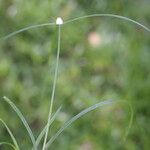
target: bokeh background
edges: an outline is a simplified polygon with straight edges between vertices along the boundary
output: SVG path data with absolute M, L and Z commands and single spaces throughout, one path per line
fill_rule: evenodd
M 126 129 L 129 123 L 131 113 L 128 104 L 120 103 L 98 109 L 88 114 L 79 120 L 66 130 L 53 144 L 50 148 L 53 150 L 150 150 L 150 86 L 150 34 L 141 28 L 131 23 L 117 19 L 102 17 L 94 17 L 67 24 L 62 28 L 61 47 L 59 71 L 54 106 L 54 112 L 61 105 L 63 105 L 61 112 L 53 124 L 50 131 L 50 136 L 54 134 L 64 122 L 83 109 L 103 100 L 110 99 L 127 101 L 131 104 L 134 111 L 134 117 L 131 129 L 125 143 L 123 140 Z M 47 26 L 47 27 L 30 30 L 17 35 L 9 39 L 0 41 L 0 118 L 4 119 L 7 124 L 12 130 L 20 145 L 22 150 L 26 150 L 31 149 L 31 143 L 25 129 L 17 116 L 9 106 L 2 100 L 2 96 L 7 95 L 17 105 L 25 116 L 37 137 L 47 120 L 48 109 L 52 88 L 57 46 L 57 26 Z M 0 0 L 0 38 L 12 32 L 27 26 L 41 23 L 54 22 L 57 16 L 61 16 L 64 20 L 90 14 L 99 13 L 111 13 L 126 16 L 138 21 L 146 26 L 150 26 L 150 0 L 121 0 L 69 0 L 71 1 L 62 0 Z M 6 129 L 0 124 L 0 141 L 11 141 Z M 8 150 L 8 147 L 1 147 L 0 149 Z

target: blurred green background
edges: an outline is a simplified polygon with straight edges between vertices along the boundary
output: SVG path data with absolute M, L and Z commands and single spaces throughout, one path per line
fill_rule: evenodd
M 123 100 L 131 103 L 134 111 L 134 117 L 132 127 L 125 143 L 123 140 L 125 132 L 128 125 L 131 113 L 128 105 L 120 103 L 98 109 L 88 114 L 79 120 L 66 130 L 53 144 L 50 148 L 53 150 L 150 150 L 150 71 L 149 67 L 150 63 L 150 42 L 149 33 L 143 29 L 131 23 L 117 19 L 102 17 L 94 17 L 67 24 L 62 28 L 61 47 L 59 71 L 58 79 L 54 104 L 54 112 L 61 105 L 63 105 L 61 112 L 52 126 L 50 132 L 50 136 L 54 134 L 65 121 L 85 108 L 105 99 Z M 57 45 L 57 26 L 47 26 L 47 27 L 29 30 L 4 41 L 0 41 L 0 98 L 5 95 L 9 97 L 20 109 L 26 117 L 36 136 L 37 136 L 46 122 L 51 93 L 54 74 Z M 55 22 L 56 16 L 61 16 L 64 20 L 94 13 L 111 13 L 126 16 L 140 22 L 149 27 L 150 25 L 150 0 L 120 0 L 75 0 L 66 1 L 62 0 L 0 0 L 0 38 L 12 32 L 27 26 L 40 23 Z M 11 129 L 19 142 L 22 150 L 30 150 L 31 144 L 26 131 L 22 124 L 14 112 L 5 102 L 0 101 L 0 118 L 4 119 L 7 124 Z M 11 141 L 5 128 L 0 124 L 0 141 Z M 7 146 L 0 149 L 8 150 Z

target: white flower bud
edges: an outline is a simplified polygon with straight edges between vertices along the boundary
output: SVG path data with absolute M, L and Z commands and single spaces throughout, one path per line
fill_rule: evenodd
M 62 25 L 63 23 L 63 21 L 61 17 L 58 17 L 56 20 L 56 24 L 58 25 Z

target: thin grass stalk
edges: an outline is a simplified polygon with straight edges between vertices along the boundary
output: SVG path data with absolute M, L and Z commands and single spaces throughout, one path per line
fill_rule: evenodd
M 146 26 L 139 22 L 127 17 L 119 15 L 113 14 L 89 14 L 91 15 L 87 15 L 71 19 L 70 19 L 66 21 L 65 21 L 63 25 L 76 21 L 78 21 L 82 19 L 94 17 L 107 17 L 116 18 L 130 22 L 137 25 L 138 26 L 149 32 L 150 32 L 150 28 Z M 54 23 L 44 23 L 42 24 L 32 25 L 21 29 L 13 32 L 5 36 L 1 37 L 0 36 L 0 41 L 4 40 L 8 40 L 7 39 L 12 37 L 22 32 L 26 31 L 30 29 L 39 28 L 39 27 L 41 28 L 46 26 L 50 26 L 50 25 L 52 26 L 56 24 Z
M 36 142 L 37 148 L 44 135 L 47 128 L 47 126 L 45 126 L 42 130 L 38 137 L 37 138 Z M 61 106 L 60 106 L 55 113 L 51 118 L 50 121 L 49 126 L 50 128 L 50 126 L 55 120 L 59 113 L 61 109 Z
M 57 53 L 56 64 L 55 69 L 54 80 L 53 84 L 52 93 L 50 105 L 48 117 L 47 126 L 45 136 L 43 145 L 42 150 L 46 150 L 45 149 L 46 144 L 49 131 L 49 126 L 52 112 L 53 108 L 53 105 L 55 93 L 56 84 L 58 71 L 59 59 L 60 49 L 60 45 L 61 31 L 61 25 L 58 25 L 58 38 Z

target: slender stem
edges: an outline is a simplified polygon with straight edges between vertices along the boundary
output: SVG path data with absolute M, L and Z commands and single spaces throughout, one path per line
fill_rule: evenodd
M 47 26 L 51 26 L 52 24 L 52 26 L 56 24 L 54 23 L 44 23 L 42 24 L 32 25 L 21 29 L 11 33 L 3 37 L 0 37 L 0 41 L 3 40 L 7 40 L 7 39 L 12 37 L 20 33 L 31 29 L 43 27 Z
M 60 44 L 61 30 L 61 25 L 58 25 L 58 39 L 57 54 L 56 62 L 55 71 L 54 78 L 52 92 L 50 105 L 48 118 L 47 122 L 47 126 L 45 136 L 42 150 L 45 150 L 45 148 L 47 140 L 49 130 L 49 126 L 52 113 L 53 107 L 53 105 L 55 93 L 56 84 L 58 71 L 59 60 L 60 48 Z
M 149 32 L 150 32 L 150 28 L 142 24 L 141 23 L 127 17 L 113 14 L 90 14 L 92 15 L 88 15 L 79 17 L 72 19 L 70 19 L 64 22 L 64 25 L 69 23 L 72 22 L 87 18 L 94 17 L 109 17 L 116 18 L 128 21 L 129 22 L 131 22 L 135 24 Z M 8 40 L 7 39 L 12 37 L 20 33 L 30 29 L 42 27 L 53 25 L 55 25 L 55 23 L 42 23 L 44 24 L 39 24 L 26 27 L 11 33 L 5 36 L 1 37 L 0 36 L 0 41 L 4 40 Z
M 127 17 L 113 14 L 90 14 L 92 15 L 88 15 L 79 17 L 72 19 L 69 20 L 64 22 L 64 25 L 75 21 L 81 20 L 86 18 L 97 17 L 105 17 L 116 18 L 128 21 L 129 22 L 131 22 L 139 26 L 140 27 L 141 27 L 147 31 L 150 32 L 150 28 L 145 26 L 145 25 L 142 24 L 134 20 Z

